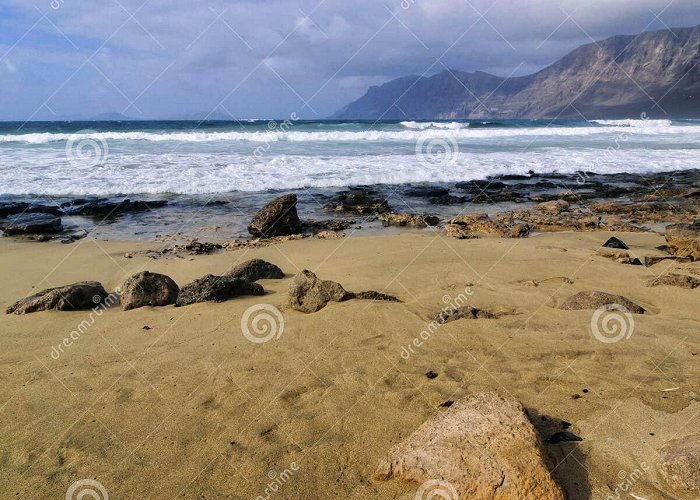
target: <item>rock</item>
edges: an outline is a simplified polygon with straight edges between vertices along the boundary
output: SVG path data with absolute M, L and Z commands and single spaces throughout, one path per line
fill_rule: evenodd
M 341 212 L 355 213 L 361 215 L 390 212 L 390 208 L 386 200 L 374 198 L 361 191 L 354 190 L 346 193 L 342 193 L 337 199 L 332 202 L 325 205 L 324 209 Z
M 607 305 L 614 304 L 620 305 L 624 307 L 634 314 L 645 314 L 645 309 L 624 297 L 603 292 L 597 291 L 590 292 L 582 291 L 566 299 L 558 308 L 565 310 L 593 310 L 598 309 Z
M 563 494 L 550 475 L 545 464 L 541 442 L 522 405 L 515 400 L 503 398 L 493 393 L 479 393 L 450 405 L 447 409 L 433 416 L 407 438 L 393 447 L 376 472 L 376 478 L 382 480 L 397 478 L 422 484 L 438 479 L 450 483 L 460 498 L 472 500 L 518 500 L 527 499 L 550 500 L 563 500 Z
M 297 212 L 297 196 L 294 194 L 287 194 L 273 200 L 263 207 L 252 219 L 248 227 L 249 234 L 259 237 L 269 237 L 290 235 L 299 233 L 301 230 L 301 224 Z
M 638 258 L 630 256 L 629 253 L 623 250 L 611 250 L 601 248 L 597 253 L 601 256 L 615 261 L 622 264 L 637 265 L 642 265 L 642 262 Z
M 121 302 L 123 310 L 129 310 L 147 306 L 164 306 L 176 303 L 179 292 L 179 287 L 171 278 L 165 275 L 145 271 L 136 274 L 127 279 L 122 286 L 121 291 Z
M 289 290 L 289 303 L 293 309 L 306 313 L 311 313 L 316 312 L 323 308 L 331 301 L 339 302 L 354 298 L 354 294 L 345 290 L 338 282 L 320 280 L 312 271 L 304 270 L 295 276 Z
M 569 203 L 563 200 L 554 200 L 538 204 L 535 208 L 540 211 L 548 213 L 552 213 L 556 214 L 569 210 Z
M 700 433 L 691 436 L 670 441 L 659 451 L 658 471 L 670 489 L 688 499 L 700 497 Z
M 336 231 L 325 230 L 317 233 L 315 236 L 320 239 L 324 239 L 328 240 L 337 239 L 344 237 L 345 235 L 344 233 Z
M 467 197 L 455 196 L 448 194 L 440 196 L 429 198 L 429 203 L 433 205 L 454 205 L 466 203 L 469 199 Z
M 7 235 L 40 234 L 46 233 L 51 234 L 57 233 L 63 230 L 61 218 L 50 214 L 34 213 L 24 213 L 20 214 L 10 215 L 0 222 L 0 229 Z
M 26 314 L 38 311 L 51 310 L 68 311 L 89 310 L 104 302 L 109 295 L 99 282 L 88 281 L 44 290 L 16 302 L 6 310 L 6 314 Z
M 689 257 L 667 256 L 644 256 L 644 264 L 646 267 L 650 267 L 660 262 L 668 260 L 672 260 L 678 262 L 692 262 L 692 259 Z
M 175 305 L 180 306 L 209 301 L 222 302 L 238 296 L 249 295 L 259 296 L 264 295 L 264 290 L 261 285 L 238 278 L 223 276 L 207 275 L 188 284 L 181 288 Z
M 411 227 L 416 228 L 424 228 L 430 226 L 437 226 L 440 221 L 438 217 L 427 215 L 417 215 L 411 214 L 390 212 L 390 213 L 379 214 L 379 219 L 385 227 L 388 226 Z
M 349 292 L 354 299 L 369 300 L 379 301 L 396 302 L 398 303 L 402 301 L 394 296 L 374 291 L 362 291 L 364 292 L 354 293 Z
M 550 444 L 559 444 L 565 442 L 579 442 L 584 440 L 582 438 L 570 432 L 562 431 L 564 432 L 558 432 L 550 436 L 546 441 Z
M 670 225 L 666 227 L 665 234 L 668 252 L 673 255 L 684 257 L 690 257 L 693 261 L 700 260 L 700 221 L 696 221 L 691 224 L 680 224 Z
M 479 233 L 486 233 L 495 234 L 501 237 L 515 238 L 526 237 L 530 234 L 530 227 L 528 224 L 517 222 L 513 219 L 492 220 L 486 213 L 479 213 L 477 214 L 465 214 L 446 221 L 445 226 L 445 230 L 448 235 L 461 239 L 465 239 L 477 237 Z
M 469 306 L 462 306 L 455 309 L 445 309 L 437 313 L 430 316 L 429 320 L 438 322 L 440 325 L 461 319 L 493 319 L 497 317 L 497 315 L 484 310 Z
M 449 194 L 449 189 L 440 187 L 432 186 L 415 186 L 408 188 L 405 192 L 406 196 L 421 198 L 433 198 L 445 196 Z
M 616 249 L 627 250 L 630 248 L 621 240 L 615 237 L 611 237 L 602 245 L 603 247 Z
M 479 193 L 483 191 L 500 191 L 509 187 L 504 183 L 499 181 L 486 179 L 488 180 L 474 180 L 455 184 L 455 188 L 473 193 Z
M 647 286 L 652 287 L 665 285 L 666 286 L 673 286 L 688 289 L 694 289 L 700 286 L 700 280 L 691 276 L 676 274 L 665 274 L 647 281 Z
M 252 259 L 237 266 L 231 271 L 226 273 L 226 276 L 243 279 L 253 282 L 263 279 L 280 279 L 284 278 L 284 273 L 279 267 L 275 265 L 260 259 Z
M 155 200 L 147 201 L 126 199 L 121 201 L 116 202 L 104 200 L 75 200 L 64 208 L 69 215 L 76 215 L 94 217 L 115 217 L 130 212 L 147 211 L 167 205 L 167 201 Z

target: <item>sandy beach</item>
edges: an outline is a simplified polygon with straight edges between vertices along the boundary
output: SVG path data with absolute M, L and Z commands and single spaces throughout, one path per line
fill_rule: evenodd
M 418 484 L 399 480 L 377 481 L 372 475 L 390 448 L 443 408 L 442 404 L 485 390 L 521 400 L 543 440 L 570 422 L 568 430 L 583 438 L 581 442 L 545 445 L 549 469 L 568 499 L 607 498 L 624 481 L 638 498 L 672 498 L 656 470 L 659 450 L 666 442 L 696 433 L 700 407 L 697 290 L 646 285 L 650 279 L 673 271 L 698 277 L 700 264 L 663 261 L 651 267 L 624 265 L 596 254 L 611 233 L 603 232 L 539 234 L 523 239 L 458 240 L 427 230 L 396 235 L 351 237 L 334 240 L 307 239 L 195 257 L 148 259 L 141 251 L 157 249 L 157 243 L 84 240 L 75 245 L 0 240 L 0 301 L 4 306 L 44 288 L 97 279 L 111 292 L 137 271 L 148 270 L 170 276 L 181 286 L 208 273 L 221 274 L 247 259 L 261 258 L 280 266 L 287 276 L 281 280 L 261 280 L 267 294 L 215 303 L 122 310 L 118 305 L 107 310 L 0 315 L 3 346 L 0 368 L 0 489 L 7 498 L 62 498 L 73 481 L 89 477 L 100 482 L 114 498 L 414 498 Z M 592 332 L 592 310 L 570 311 L 554 307 L 577 292 L 598 290 L 623 295 L 648 310 L 645 315 L 634 315 L 625 339 L 612 343 L 601 342 Z M 375 290 L 398 296 L 403 303 L 352 300 L 331 304 L 313 315 L 291 310 L 286 293 L 293 276 L 305 268 L 350 290 Z M 253 343 L 243 334 L 241 319 L 246 309 L 268 303 L 282 312 L 274 339 Z M 498 315 L 498 319 L 465 319 L 430 328 L 429 316 L 454 303 L 471 305 Z M 656 233 L 617 233 L 635 256 L 668 255 L 657 248 L 666 241 Z

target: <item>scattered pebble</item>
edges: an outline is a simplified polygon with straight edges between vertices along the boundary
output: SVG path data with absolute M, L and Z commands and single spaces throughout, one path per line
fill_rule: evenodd
M 438 377 L 438 374 L 435 372 L 431 370 L 427 372 L 426 373 L 426 377 L 429 379 L 434 379 Z
M 151 330 L 151 327 L 147 325 L 146 325 L 141 329 L 146 330 Z
M 451 407 L 454 403 L 454 401 L 452 400 L 448 400 L 444 402 L 439 406 L 442 407 L 448 408 Z

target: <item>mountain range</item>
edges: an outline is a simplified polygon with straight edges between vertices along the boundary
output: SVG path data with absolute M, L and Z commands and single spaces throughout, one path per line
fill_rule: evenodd
M 393 120 L 440 119 L 472 119 L 501 118 L 505 119 L 638 118 L 643 113 L 651 117 L 700 118 L 700 26 L 641 33 L 634 36 L 620 35 L 579 47 L 551 65 L 532 75 L 505 78 L 478 71 L 474 72 L 446 70 L 432 76 L 406 76 L 369 88 L 365 95 L 334 114 L 333 119 Z

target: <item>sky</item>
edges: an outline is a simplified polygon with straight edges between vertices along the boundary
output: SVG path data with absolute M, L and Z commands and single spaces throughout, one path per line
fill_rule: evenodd
M 212 117 L 322 119 L 365 93 L 367 88 L 404 75 L 431 75 L 446 69 L 488 72 L 505 77 L 532 73 L 548 65 L 580 45 L 609 36 L 700 24 L 700 4 L 693 0 L 325 0 L 0 0 L 0 120 L 55 120 L 88 118 L 112 111 L 140 119 L 164 119 L 208 115 Z

